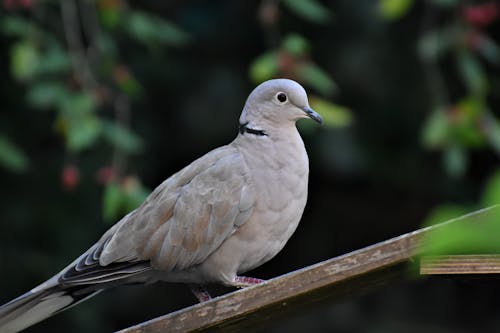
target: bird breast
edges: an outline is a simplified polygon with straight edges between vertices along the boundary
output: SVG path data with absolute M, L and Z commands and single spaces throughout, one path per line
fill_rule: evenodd
M 238 273 L 246 271 L 256 267 L 271 259 L 282 249 L 295 230 L 301 218 L 307 199 L 308 175 L 309 171 L 307 154 L 302 139 L 296 130 L 283 137 L 274 137 L 270 140 L 260 140 L 251 144 L 251 149 L 241 149 L 244 158 L 249 167 L 251 180 L 256 194 L 257 201 L 252 215 L 248 221 L 238 229 L 232 238 L 238 241 L 234 244 L 244 244 L 245 251 L 236 251 L 232 253 L 245 253 L 240 259 Z

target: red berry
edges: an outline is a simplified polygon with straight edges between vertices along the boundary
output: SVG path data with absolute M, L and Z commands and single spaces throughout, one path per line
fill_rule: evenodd
M 480 27 L 484 27 L 492 22 L 498 17 L 499 11 L 498 5 L 494 2 L 489 2 L 479 5 L 464 6 L 463 10 L 463 15 L 466 21 L 473 25 Z
M 61 181 L 62 185 L 65 190 L 73 190 L 78 186 L 80 178 L 80 174 L 79 170 L 76 166 L 72 165 L 66 165 L 63 170 L 61 177 Z
M 97 172 L 97 180 L 99 184 L 105 185 L 110 183 L 115 177 L 115 169 L 111 166 L 104 166 L 100 168 L 99 168 Z
M 20 0 L 20 2 L 21 6 L 25 8 L 29 8 L 32 7 L 34 0 Z

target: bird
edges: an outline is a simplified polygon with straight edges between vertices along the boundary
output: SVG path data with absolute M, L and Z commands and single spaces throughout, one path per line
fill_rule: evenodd
M 172 282 L 188 284 L 200 303 L 209 300 L 210 295 L 203 286 L 213 283 L 242 288 L 263 282 L 265 280 L 241 275 L 272 259 L 283 248 L 298 226 L 307 201 L 309 170 L 308 156 L 302 139 L 296 127 L 296 120 L 309 118 L 321 124 L 323 118 L 310 107 L 305 89 L 298 83 L 289 79 L 273 79 L 261 83 L 249 94 L 240 116 L 237 136 L 231 143 L 214 149 L 171 176 L 156 187 L 140 206 L 126 215 L 114 225 L 90 248 L 58 274 L 24 294 L 0 307 L 0 333 L 18 332 L 95 295 L 108 288 L 135 283 Z

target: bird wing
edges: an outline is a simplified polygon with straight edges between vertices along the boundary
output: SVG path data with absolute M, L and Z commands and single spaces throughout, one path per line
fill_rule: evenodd
M 103 237 L 87 260 L 92 265 L 97 259 L 102 266 L 148 262 L 156 269 L 167 271 L 182 270 L 202 262 L 229 236 L 251 216 L 255 202 L 255 195 L 246 164 L 237 148 L 229 145 L 214 150 L 189 165 L 162 183 L 146 200 L 138 209 L 128 215 L 107 233 Z M 132 265 L 133 269 L 139 269 L 136 265 Z

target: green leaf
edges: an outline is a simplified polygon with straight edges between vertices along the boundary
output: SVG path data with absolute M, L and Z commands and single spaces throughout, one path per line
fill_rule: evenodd
M 181 46 L 187 43 L 190 39 L 189 35 L 172 23 L 157 17 L 142 12 L 134 11 L 129 15 L 128 20 L 124 20 L 125 27 L 131 36 L 140 42 L 150 45 L 156 43 L 161 43 L 174 46 Z
M 13 172 L 22 172 L 26 170 L 28 166 L 28 159 L 24 152 L 20 149 L 8 138 L 6 136 L 0 135 L 0 166 L 2 166 L 6 169 Z
M 462 206 L 454 205 L 440 205 L 433 210 L 426 218 L 423 223 L 424 226 L 430 226 L 445 222 L 459 217 L 466 214 L 468 210 Z
M 422 35 L 418 42 L 418 52 L 421 57 L 426 60 L 433 60 L 437 59 L 442 56 L 451 49 L 454 43 L 456 34 L 453 29 L 445 29 L 441 30 L 432 30 Z
M 283 2 L 286 7 L 296 15 L 301 17 L 314 23 L 325 23 L 329 21 L 331 17 L 329 10 L 316 0 L 284 0 Z
M 278 70 L 278 63 L 277 56 L 275 52 L 267 52 L 260 56 L 256 59 L 254 61 L 251 65 L 249 71 L 249 75 L 251 79 L 254 83 L 260 83 L 272 78 L 277 74 Z
M 404 16 L 411 8 L 414 3 L 414 0 L 379 0 L 379 12 L 382 17 L 387 20 L 397 20 Z
M 69 150 L 75 152 L 86 149 L 93 145 L 101 135 L 103 128 L 103 124 L 100 118 L 96 116 L 95 111 L 97 106 L 93 95 L 86 92 L 78 92 L 74 93 L 62 93 L 58 101 L 59 117 L 57 123 L 57 127 L 66 138 L 66 145 Z
M 98 12 L 99 14 L 99 18 L 103 25 L 104 26 L 110 29 L 114 29 L 115 28 L 121 23 L 121 19 L 123 14 L 121 10 L 119 8 L 113 7 L 105 7 L 104 9 L 102 5 Z
M 26 40 L 18 42 L 12 46 L 10 51 L 11 63 L 10 61 L 12 75 L 17 79 L 22 81 L 31 79 L 34 75 L 36 73 L 39 61 L 39 53 L 37 49 L 34 44 Z
M 493 173 L 493 175 L 487 180 L 486 187 L 482 195 L 481 204 L 486 207 L 495 205 L 500 204 L 500 168 Z
M 134 12 L 129 15 L 129 19 L 127 20 L 126 27 L 131 36 L 137 40 L 141 42 L 146 43 L 154 42 L 157 37 L 156 27 L 152 19 L 147 14 L 138 12 Z
M 88 148 L 96 142 L 102 131 L 102 121 L 95 115 L 96 105 L 93 95 L 86 92 L 77 92 L 75 93 L 63 93 L 59 96 L 58 101 L 59 118 L 57 122 L 57 127 L 66 138 L 66 144 L 69 150 L 76 152 Z
M 1 30 L 4 34 L 8 36 L 23 37 L 28 35 L 32 33 L 37 30 L 36 26 L 31 22 L 18 16 L 2 16 L 0 23 Z
M 117 82 L 119 89 L 128 96 L 131 97 L 136 97 L 140 95 L 142 91 L 142 87 L 138 81 L 131 75 L 126 75 L 128 76 L 124 79 Z
M 457 65 L 463 80 L 469 91 L 474 94 L 483 96 L 487 93 L 488 83 L 486 75 L 480 63 L 472 53 L 466 51 L 458 52 L 457 59 Z
M 106 186 L 103 198 L 103 217 L 106 221 L 111 222 L 117 219 L 138 207 L 145 199 L 149 194 L 150 191 L 144 187 L 137 177 L 133 176 L 126 176 L 121 183 L 112 182 Z
M 78 120 L 84 115 L 93 113 L 96 109 L 97 105 L 93 95 L 87 92 L 77 92 L 75 93 L 61 94 L 61 98 L 59 106 L 61 112 L 62 112 L 68 117 L 73 119 Z
M 473 96 L 469 96 L 460 100 L 456 107 L 459 115 L 453 124 L 452 131 L 452 135 L 456 142 L 465 147 L 483 147 L 485 144 L 485 136 L 478 125 L 480 117 L 484 110 L 484 102 L 481 100 Z
M 430 115 L 427 119 L 424 125 L 422 133 L 422 141 L 425 148 L 432 149 L 440 148 L 444 147 L 449 140 L 450 133 L 448 120 L 445 111 L 441 108 L 436 108 Z
M 102 131 L 102 125 L 98 118 L 94 116 L 88 115 L 78 119 L 78 121 L 74 120 L 70 121 L 66 135 L 66 143 L 69 150 L 75 152 L 83 150 L 88 148 L 96 142 Z
M 99 50 L 101 53 L 106 55 L 107 65 L 111 67 L 115 66 L 114 65 L 110 66 L 109 61 L 112 61 L 116 56 L 119 51 L 118 50 L 117 43 L 113 37 L 109 34 L 103 31 L 103 32 L 99 34 L 97 41 L 97 45 Z
M 445 169 L 450 176 L 455 178 L 459 178 L 463 176 L 467 167 L 468 162 L 466 152 L 464 148 L 460 146 L 456 145 L 450 145 L 445 151 L 443 156 L 443 160 Z
M 331 96 L 333 94 L 337 91 L 337 85 L 330 77 L 326 72 L 316 65 L 312 63 L 305 63 L 297 67 L 297 73 L 300 80 L 308 84 L 319 92 L 327 96 Z
M 308 52 L 310 48 L 309 43 L 305 38 L 297 34 L 293 33 L 286 36 L 282 43 L 282 47 L 291 54 L 296 56 L 300 56 Z
M 479 42 L 477 46 L 478 50 L 482 56 L 492 64 L 496 65 L 500 65 L 500 47 L 490 38 L 486 36 L 481 36 Z
M 69 93 L 63 85 L 58 82 L 54 81 L 49 81 L 43 82 L 37 82 L 29 86 L 29 89 L 27 93 L 27 101 L 32 105 L 39 108 L 46 108 L 53 107 L 59 104 Z
M 351 110 L 343 106 L 338 105 L 317 97 L 310 97 L 310 103 L 311 107 L 321 115 L 326 126 L 334 128 L 339 128 L 349 126 L 352 122 L 353 118 Z
M 475 126 L 471 126 L 467 125 L 454 127 L 452 130 L 453 137 L 455 142 L 460 145 L 467 148 L 480 148 L 484 147 L 486 142 L 484 134 Z
M 486 138 L 493 149 L 498 153 L 500 153 L 500 125 L 497 119 L 491 114 L 487 111 L 481 120 L 482 125 L 481 128 L 482 128 Z
M 55 42 L 53 42 L 48 44 L 46 51 L 40 54 L 38 66 L 37 73 L 48 74 L 67 72 L 70 68 L 70 60 L 68 55 L 66 51 L 62 49 L 62 47 Z
M 103 132 L 104 138 L 108 140 L 112 145 L 121 150 L 128 153 L 137 153 L 141 151 L 143 147 L 143 142 L 140 137 L 130 130 L 116 123 L 108 121 L 103 121 L 103 127 L 104 125 Z
M 103 196 L 103 217 L 106 222 L 111 222 L 118 218 L 121 212 L 120 209 L 122 205 L 123 200 L 123 196 L 122 194 L 120 185 L 115 182 L 110 182 L 105 188 Z
M 495 209 L 488 214 L 481 215 L 480 220 L 475 221 L 454 223 L 450 223 L 439 227 L 426 234 L 422 242 L 423 250 L 426 254 L 443 254 L 449 255 L 456 254 L 472 254 L 499 253 L 500 249 L 500 242 L 498 242 L 498 236 L 500 233 L 500 217 L 499 210 Z M 456 213 L 460 213 L 460 208 L 456 208 Z
M 457 103 L 457 107 L 465 114 L 464 120 L 467 122 L 476 122 L 479 116 L 484 110 L 484 101 L 480 98 L 475 97 L 477 96 L 466 96 Z

